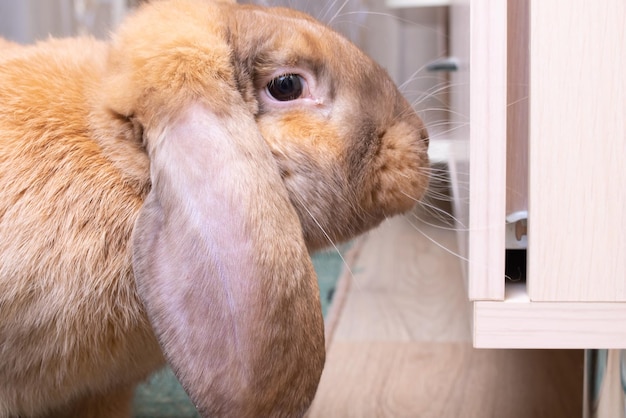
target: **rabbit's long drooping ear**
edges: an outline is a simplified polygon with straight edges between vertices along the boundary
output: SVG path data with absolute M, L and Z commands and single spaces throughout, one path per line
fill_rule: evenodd
M 165 354 L 179 379 L 202 414 L 213 417 L 299 416 L 305 412 L 313 398 L 324 363 L 323 323 L 315 274 L 304 242 L 298 217 L 290 203 L 275 162 L 254 121 L 242 104 L 217 111 L 207 104 L 192 104 L 170 123 L 146 130 L 147 146 L 151 164 L 152 189 L 136 223 L 133 240 L 133 266 L 139 291 Z

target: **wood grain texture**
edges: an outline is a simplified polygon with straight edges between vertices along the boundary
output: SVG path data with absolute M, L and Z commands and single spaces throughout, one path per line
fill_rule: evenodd
M 471 2 L 470 25 L 470 165 L 470 210 L 469 263 L 468 267 L 469 285 L 469 297 L 473 300 L 504 300 L 504 260 L 506 187 L 506 129 L 507 97 L 507 2 L 500 0 L 477 0 Z
M 465 344 L 453 343 L 414 343 L 372 342 L 367 344 L 356 342 L 335 342 L 327 358 L 327 363 L 317 395 L 308 418 L 324 417 L 361 418 L 373 417 L 466 418 L 562 418 L 582 416 L 582 351 L 548 350 L 476 350 Z
M 381 228 L 371 232 L 363 244 L 351 280 L 352 284 L 344 306 L 342 319 L 338 324 L 335 341 L 357 341 L 374 339 L 378 341 L 470 341 L 469 322 L 471 307 L 461 280 L 460 262 L 456 258 L 456 242 L 454 233 L 448 230 L 442 225 L 434 227 L 426 223 L 437 222 L 432 219 L 422 222 L 417 218 L 427 216 L 423 214 L 396 218 L 386 221 Z M 454 277 L 458 281 L 452 286 L 447 277 Z
M 337 317 L 328 352 L 326 365 L 316 397 L 309 413 L 308 418 L 367 418 L 371 417 L 468 418 L 570 418 L 582 415 L 582 351 L 566 350 L 475 350 L 471 344 L 469 330 L 471 306 L 464 295 L 464 287 L 458 259 L 455 255 L 455 233 L 421 213 L 390 219 L 362 239 L 359 252 L 340 282 L 351 281 Z
M 482 348 L 582 348 L 595 349 L 612 348 L 621 349 L 626 348 L 626 304 L 602 302 L 531 302 L 523 284 L 507 286 L 507 296 L 504 302 L 479 301 L 474 303 L 474 346 Z
M 561 0 L 549 1 L 533 0 L 531 4 L 530 144 L 529 247 L 528 259 L 529 293 L 532 301 L 626 301 L 626 256 L 626 164 L 626 76 L 626 2 L 619 0 L 592 2 L 584 0 Z

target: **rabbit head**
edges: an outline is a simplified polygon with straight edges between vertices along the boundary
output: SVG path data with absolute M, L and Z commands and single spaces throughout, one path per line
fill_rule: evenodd
M 121 49 L 119 55 L 153 62 L 155 57 L 168 62 L 178 62 L 178 71 L 187 61 L 186 76 L 198 78 L 190 94 L 199 94 L 206 80 L 216 76 L 214 64 L 209 70 L 201 60 L 222 60 L 223 70 L 219 75 L 228 78 L 254 118 L 277 163 L 283 180 L 302 224 L 307 248 L 314 250 L 348 239 L 376 225 L 386 217 L 404 212 L 413 207 L 424 191 L 428 183 L 427 157 L 428 135 L 422 122 L 381 67 L 340 35 L 306 15 L 290 9 L 237 5 L 225 2 L 210 12 L 211 16 L 202 15 L 195 2 L 186 16 L 176 19 L 163 9 L 171 29 L 164 34 L 161 25 L 133 23 L 127 26 L 126 43 L 119 42 L 133 49 Z M 176 88 L 167 74 L 156 69 L 166 65 L 173 71 L 172 64 L 152 62 L 153 75 L 146 66 L 132 78 L 122 75 L 128 84 L 120 86 L 116 81 L 110 88 L 124 94 L 125 113 L 137 112 L 133 106 L 144 93 L 139 89 L 155 83 Z M 169 92 L 159 88 L 163 103 L 169 103 L 171 108 L 165 111 L 175 113 L 180 106 L 172 100 Z M 186 55 L 184 48 L 206 54 L 201 59 L 193 55 L 181 60 L 165 53 Z M 228 101 L 223 93 L 211 92 L 210 99 Z M 145 21 L 156 22 L 164 16 L 147 17 Z M 191 79 L 180 80 L 191 84 Z
M 239 79 L 250 80 L 258 108 L 256 118 L 259 129 L 272 151 L 293 204 L 299 214 L 308 248 L 314 250 L 348 239 L 377 225 L 385 218 L 409 210 L 421 196 L 428 182 L 427 167 L 428 136 L 423 124 L 381 67 L 336 33 L 305 16 L 286 9 L 267 11 L 243 8 L 233 15 L 237 28 L 231 36 L 236 62 L 244 63 L 238 67 L 249 69 Z M 251 20 L 265 23 L 255 26 L 238 23 Z M 287 30 L 275 30 L 278 26 Z M 287 96 L 285 90 L 293 93 Z

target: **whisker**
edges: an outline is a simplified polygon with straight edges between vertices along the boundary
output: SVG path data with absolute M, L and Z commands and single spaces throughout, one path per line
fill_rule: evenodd
M 420 211 L 425 213 L 427 217 L 433 220 L 433 222 L 428 222 L 424 216 L 424 218 L 420 216 L 416 213 L 414 215 L 416 218 L 433 227 L 437 225 L 437 229 L 444 229 L 449 228 L 455 230 L 454 226 L 453 217 L 449 210 L 444 209 L 434 204 L 430 204 L 425 201 L 420 201 L 414 212 Z
M 304 205 L 300 201 L 300 206 L 304 209 L 320 230 L 326 238 L 329 243 L 332 247 L 337 253 L 341 259 L 343 264 L 347 270 L 351 278 L 355 277 L 352 270 L 350 266 L 337 246 L 333 241 L 320 223 L 309 209 Z
M 342 11 L 346 6 L 348 4 L 349 0 L 345 0 L 341 6 L 339 7 L 334 16 L 330 19 L 329 24 L 330 25 L 332 25 L 335 20 L 340 16 Z M 335 1 L 334 3 L 336 3 L 336 0 Z
M 429 204 L 423 201 L 424 200 L 419 200 L 410 195 L 406 193 L 401 192 L 406 196 L 413 200 L 420 205 L 424 205 L 429 208 L 440 214 L 445 215 L 446 219 L 442 221 L 450 225 L 450 221 L 453 221 L 455 225 L 460 225 L 462 228 L 453 227 L 455 228 L 449 227 L 443 227 L 440 229 L 448 229 L 458 231 L 463 231 L 467 230 L 467 226 L 463 224 L 460 220 L 451 213 L 446 211 L 445 210 L 434 205 Z M 418 219 L 423 220 L 419 218 L 419 216 Z
M 428 131 L 430 139 L 434 143 L 438 139 L 454 133 L 459 130 L 469 127 L 469 123 L 450 123 L 442 122 L 435 124 L 427 124 L 426 127 Z M 448 128 L 446 129 L 440 129 L 442 128 Z
M 436 29 L 429 25 L 419 23 L 412 20 L 395 15 L 391 13 L 379 12 L 368 10 L 360 10 L 358 11 L 352 11 L 341 14 L 341 17 L 356 15 L 363 16 L 361 15 L 380 17 L 389 18 L 399 23 L 407 24 L 417 28 L 424 28 L 432 31 L 442 36 L 446 39 L 449 39 L 449 35 L 443 31 Z
M 453 251 L 437 241 L 426 233 L 407 217 L 405 217 L 406 221 L 418 232 L 428 240 L 435 245 L 446 252 L 460 259 L 461 260 L 469 263 L 470 261 L 469 259 L 463 256 L 457 252 Z
M 420 78 L 416 77 L 427 68 L 428 64 L 428 62 L 420 67 L 410 75 L 409 76 L 407 80 L 398 86 L 398 89 L 401 91 L 409 84 L 413 82 L 418 80 L 422 80 L 426 78 L 439 78 L 435 76 L 431 74 L 430 74 L 423 76 L 418 77 Z
M 458 218 L 454 217 L 451 213 L 444 210 L 433 205 L 428 205 L 429 208 L 435 210 L 439 211 L 445 215 L 447 219 L 442 219 L 443 224 L 439 224 L 429 221 L 425 218 L 420 216 L 415 210 L 410 215 L 421 222 L 428 226 L 438 229 L 442 230 L 458 232 L 468 232 L 470 228 L 466 228 L 462 223 L 458 221 Z M 461 225 L 459 226 L 455 226 L 449 225 L 451 220 L 456 221 L 456 225 Z M 421 205 L 425 202 L 420 202 Z
M 326 5 L 321 9 L 320 14 L 321 15 L 317 16 L 318 20 L 325 22 L 330 25 L 332 21 L 328 20 L 328 16 L 331 12 L 337 3 L 338 0 L 334 0 L 331 2 L 326 2 Z
M 469 258 L 465 257 L 458 253 L 448 248 L 440 243 L 435 239 L 430 236 L 421 229 L 413 222 L 407 217 L 405 217 L 405 220 L 419 233 L 428 240 L 439 248 L 451 255 L 456 257 L 460 260 L 465 262 L 469 264 L 472 262 Z M 484 269 L 491 269 L 494 267 L 485 264 Z M 512 280 L 512 278 L 505 274 L 504 277 L 507 280 Z
M 529 98 L 529 96 L 524 96 L 526 97 L 522 97 L 517 100 L 507 103 L 507 107 L 510 107 L 528 100 Z
M 429 76 L 431 75 L 413 79 L 409 79 L 403 83 L 398 87 L 404 94 L 411 93 L 420 93 L 428 98 L 434 97 L 438 94 L 450 89 L 453 87 L 448 81 L 443 81 L 436 84 L 432 86 L 426 90 L 402 90 L 408 85 L 417 81 L 423 81 L 431 79 L 439 80 L 439 77 Z

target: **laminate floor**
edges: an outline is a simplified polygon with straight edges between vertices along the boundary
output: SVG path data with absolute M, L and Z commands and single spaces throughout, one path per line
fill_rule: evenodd
M 357 242 L 346 259 L 348 265 L 327 321 L 328 333 L 327 364 L 314 402 L 309 412 L 309 418 L 387 417 L 480 418 L 563 418 L 582 417 L 583 352 L 579 350 L 479 350 L 472 348 L 470 329 L 471 306 L 467 299 L 456 249 L 455 232 L 422 213 L 417 212 L 389 220 Z

